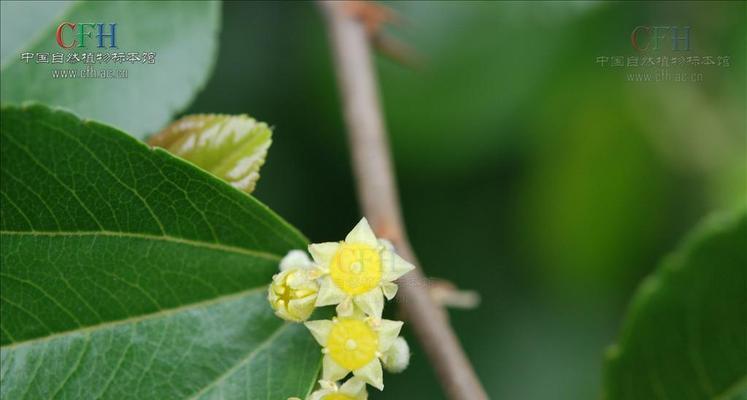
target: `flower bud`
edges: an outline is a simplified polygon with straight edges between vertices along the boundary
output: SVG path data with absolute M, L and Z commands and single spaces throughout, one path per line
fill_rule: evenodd
M 392 345 L 384 354 L 382 358 L 383 366 L 388 372 L 395 373 L 399 373 L 405 370 L 409 364 L 410 354 L 409 346 L 403 337 L 397 337 Z
M 277 316 L 283 319 L 296 322 L 306 321 L 314 310 L 319 287 L 317 283 L 308 277 L 308 270 L 296 268 L 287 269 L 275 275 L 269 288 L 268 299 Z
M 301 250 L 292 250 L 281 260 L 279 268 L 281 272 L 286 270 L 295 268 L 302 269 L 308 269 L 313 267 L 313 264 L 307 253 Z

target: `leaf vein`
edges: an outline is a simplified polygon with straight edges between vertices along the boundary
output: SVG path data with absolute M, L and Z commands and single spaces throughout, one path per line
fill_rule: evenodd
M 274 341 L 290 324 L 285 322 L 274 332 L 266 338 L 256 347 L 244 357 L 218 377 L 189 398 L 189 400 L 195 400 L 201 397 L 233 374 L 244 365 L 248 363 L 262 350 Z
M 137 197 L 141 201 L 148 211 L 153 219 L 159 227 L 162 234 L 166 235 L 166 232 L 161 220 L 160 220 L 144 197 L 134 188 L 127 184 L 104 163 L 90 148 L 77 137 L 64 130 L 40 120 L 38 123 L 52 130 L 54 130 L 71 139 L 78 143 L 82 149 L 84 149 L 91 157 L 95 161 L 118 183 Z M 91 130 L 85 124 L 82 125 Z
M 6 138 L 28 156 L 28 158 L 42 170 L 50 176 L 73 196 L 84 210 L 98 226 L 102 230 L 106 230 L 96 216 L 77 195 L 76 191 L 63 182 L 57 175 L 47 168 L 48 167 L 36 159 L 36 158 L 30 150 L 15 140 L 12 135 L 5 135 Z
M 83 326 L 82 322 L 66 307 L 61 304 L 58 300 L 41 287 L 31 281 L 26 280 L 9 274 L 0 272 L 0 277 L 4 277 L 7 279 L 11 279 L 24 284 L 36 290 L 50 300 L 74 321 L 80 326 Z

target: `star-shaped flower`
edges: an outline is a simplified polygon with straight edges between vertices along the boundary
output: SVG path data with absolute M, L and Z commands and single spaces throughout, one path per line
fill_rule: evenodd
M 319 382 L 321 388 L 315 391 L 309 396 L 309 400 L 366 400 L 368 396 L 365 386 L 365 382 L 355 377 L 353 377 L 340 386 L 337 383 L 329 381 L 321 380 Z
M 403 323 L 399 321 L 381 320 L 370 317 L 364 318 L 357 312 L 350 317 L 311 321 L 305 323 L 315 339 L 323 348 L 323 367 L 322 380 L 336 381 L 343 378 L 350 373 L 382 391 L 383 389 L 383 378 L 382 367 L 380 359 L 392 345 L 398 336 Z
M 353 314 L 353 304 L 370 316 L 380 319 L 385 298 L 392 299 L 397 291 L 397 285 L 392 282 L 415 267 L 395 254 L 390 243 L 377 239 L 364 217 L 347 236 L 343 242 L 329 242 L 309 245 L 309 251 L 317 266 L 317 274 L 320 278 L 320 288 L 316 303 L 316 307 L 338 304 L 337 312 L 341 317 Z

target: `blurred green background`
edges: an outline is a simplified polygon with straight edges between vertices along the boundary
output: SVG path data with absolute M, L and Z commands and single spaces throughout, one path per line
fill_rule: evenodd
M 427 273 L 481 293 L 483 303 L 476 310 L 452 310 L 451 320 L 492 399 L 597 399 L 600 393 L 602 352 L 615 338 L 628 301 L 637 284 L 698 220 L 710 211 L 744 205 L 747 197 L 745 2 L 537 3 L 387 2 L 403 16 L 405 24 L 388 32 L 414 47 L 424 60 L 424 66 L 414 70 L 382 57 L 377 58 L 383 103 L 395 158 L 405 218 L 411 239 Z M 325 27 L 317 9 L 311 3 L 225 3 L 219 57 L 211 80 L 187 112 L 248 113 L 275 126 L 274 142 L 255 195 L 315 241 L 335 240 L 350 229 L 359 217 L 339 99 Z M 696 66 L 680 69 L 704 74 L 702 82 L 627 82 L 625 73 L 635 69 L 602 67 L 594 61 L 601 56 L 635 56 L 629 33 L 636 26 L 691 26 L 691 55 L 730 56 L 730 67 Z M 372 393 L 374 399 L 444 398 L 426 357 L 405 327 L 413 349 L 412 366 L 403 374 L 386 376 L 386 393 Z

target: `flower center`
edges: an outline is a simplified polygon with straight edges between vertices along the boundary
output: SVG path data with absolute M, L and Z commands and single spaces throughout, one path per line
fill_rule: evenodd
M 370 362 L 375 358 L 378 345 L 378 335 L 365 321 L 349 319 L 340 319 L 333 326 L 330 332 L 327 343 L 328 353 L 332 358 L 336 362 L 341 366 L 351 371 L 361 368 Z
M 381 258 L 377 249 L 364 244 L 342 244 L 331 261 L 330 270 L 330 274 L 333 281 L 339 288 L 348 294 L 355 295 L 364 293 L 378 286 L 380 282 L 382 273 L 381 262 Z
M 339 393 L 330 393 L 323 397 L 323 400 L 354 400 L 353 398 L 347 395 Z

